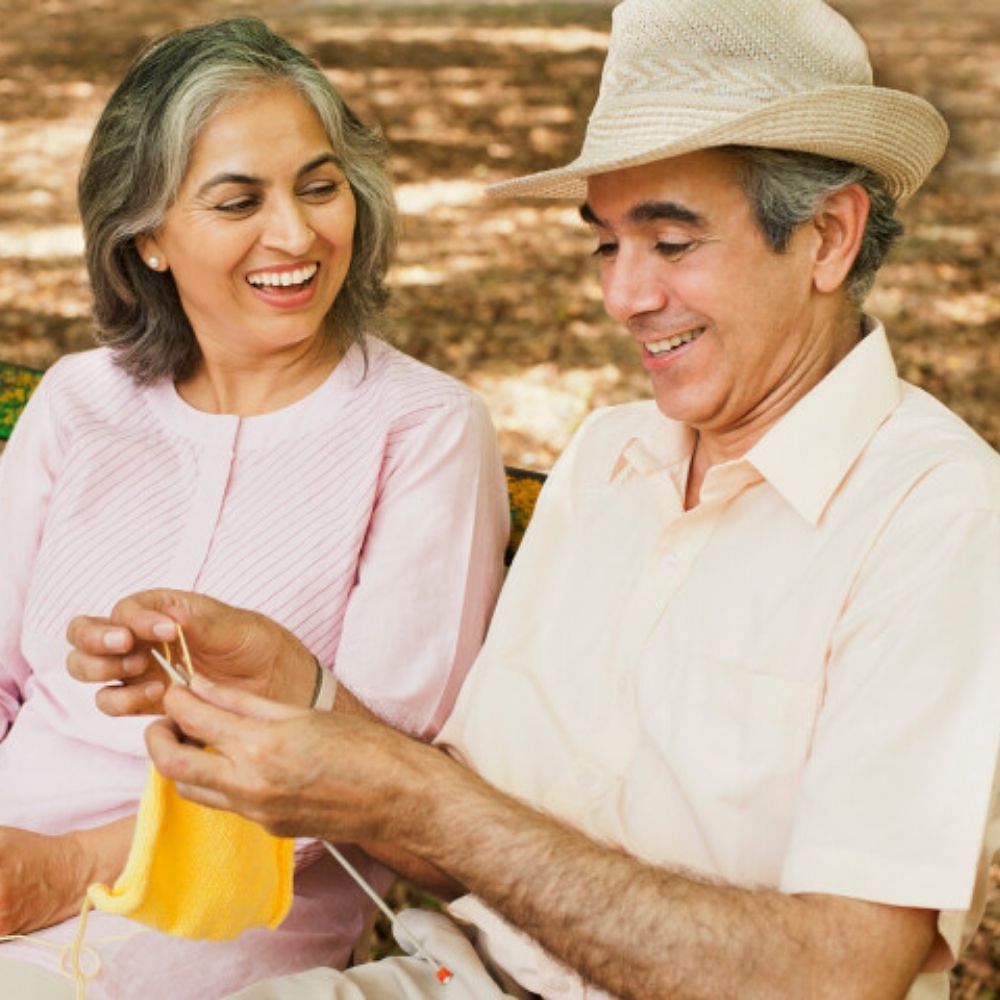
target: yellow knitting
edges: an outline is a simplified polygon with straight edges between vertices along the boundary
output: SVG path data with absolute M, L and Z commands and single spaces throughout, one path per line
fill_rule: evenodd
M 231 940 L 252 926 L 276 927 L 285 918 L 291 904 L 294 861 L 292 839 L 274 837 L 258 825 L 234 813 L 211 809 L 182 799 L 173 784 L 151 768 L 141 801 L 128 861 L 113 889 L 101 884 L 90 885 L 86 898 L 98 909 L 133 919 L 156 929 L 181 937 L 217 940 Z
M 285 917 L 291 905 L 294 862 L 292 839 L 271 837 L 262 827 L 233 813 L 210 809 L 183 799 L 174 785 L 151 766 L 142 797 L 127 864 L 111 890 L 99 883 L 89 886 L 81 917 L 80 931 L 74 946 L 73 965 L 79 987 L 82 980 L 77 959 L 85 930 L 86 911 L 91 904 L 106 912 L 124 916 L 175 936 L 228 941 L 251 927 L 276 927 Z M 169 644 L 163 644 L 163 656 L 154 655 L 172 679 L 188 685 L 196 674 L 182 627 L 176 625 L 181 657 L 174 663 Z

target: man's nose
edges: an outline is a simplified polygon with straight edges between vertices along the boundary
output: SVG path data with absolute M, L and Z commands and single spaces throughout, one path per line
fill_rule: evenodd
M 262 243 L 266 248 L 279 250 L 291 256 L 300 256 L 306 253 L 312 245 L 315 235 L 309 224 L 307 208 L 293 198 L 275 199 L 269 208 L 265 220 L 265 226 L 262 236 Z
M 615 259 L 606 263 L 603 270 L 601 283 L 605 307 L 610 316 L 624 324 L 638 315 L 658 312 L 667 306 L 669 298 L 661 268 L 656 266 L 659 262 L 651 261 L 640 255 L 620 252 Z

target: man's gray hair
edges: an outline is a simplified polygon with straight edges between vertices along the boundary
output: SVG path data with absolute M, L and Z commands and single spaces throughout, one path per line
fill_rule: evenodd
M 385 165 L 386 145 L 380 132 L 361 123 L 314 62 L 256 18 L 233 18 L 173 33 L 153 44 L 136 59 L 106 105 L 86 152 L 78 192 L 99 342 L 113 347 L 117 363 L 142 385 L 167 377 L 178 380 L 193 373 L 201 354 L 170 273 L 152 271 L 141 261 L 134 238 L 155 232 L 176 197 L 201 130 L 219 109 L 260 89 L 283 85 L 295 89 L 315 110 L 340 161 L 357 203 L 351 267 L 327 317 L 328 336 L 363 345 L 363 333 L 389 300 L 384 280 L 398 236 L 398 217 Z
M 860 249 L 846 279 L 844 289 L 849 302 L 859 309 L 890 249 L 903 232 L 903 226 L 895 217 L 895 200 L 888 194 L 880 177 L 867 167 L 804 152 L 737 146 L 723 147 L 739 161 L 742 172 L 742 185 L 768 245 L 777 252 L 785 251 L 795 228 L 815 215 L 828 195 L 857 181 L 869 196 L 870 208 Z

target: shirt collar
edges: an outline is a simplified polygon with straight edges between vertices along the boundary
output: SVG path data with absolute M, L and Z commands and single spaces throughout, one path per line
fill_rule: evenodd
M 728 484 L 729 467 L 739 467 L 742 486 L 749 462 L 808 523 L 817 524 L 825 508 L 872 435 L 901 400 L 901 389 L 883 325 L 870 317 L 864 317 L 868 332 L 845 358 L 783 416 L 742 458 L 712 469 L 705 482 L 714 475 L 720 487 Z M 690 460 L 696 438 L 691 428 L 663 416 L 653 403 L 647 419 L 617 455 L 610 479 L 617 480 L 625 468 L 643 477 L 665 470 L 679 472 Z
M 815 525 L 850 469 L 874 433 L 901 400 L 901 389 L 883 326 L 878 321 L 865 317 L 869 331 L 840 363 L 788 411 L 744 456 L 797 511 L 806 521 Z
M 693 431 L 685 425 L 664 416 L 652 402 L 637 432 L 627 440 L 618 455 L 616 465 L 619 469 L 626 466 L 639 475 L 649 475 L 682 463 L 691 457 L 696 437 Z

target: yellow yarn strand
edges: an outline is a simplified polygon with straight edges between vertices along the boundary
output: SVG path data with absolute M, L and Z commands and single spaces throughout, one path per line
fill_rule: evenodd
M 87 977 L 84 973 L 80 964 L 80 958 L 86 933 L 87 919 L 92 905 L 88 895 L 85 896 L 81 911 L 77 930 L 69 952 L 69 956 L 72 975 L 76 988 L 76 1000 L 86 1000 L 86 987 Z M 61 972 L 64 959 L 64 955 L 60 960 L 60 966 Z M 98 972 L 100 967 L 98 960 Z
M 63 944 L 42 938 L 25 935 L 0 935 L 0 942 L 15 941 L 24 941 L 28 944 L 58 952 L 57 974 L 72 980 L 75 986 L 75 1000 L 86 1000 L 87 982 L 99 975 L 102 965 L 98 952 L 92 947 L 84 943 L 86 932 L 88 914 L 93 905 L 85 898 L 80 914 L 78 926 L 72 942 Z M 92 961 L 92 968 L 88 971 L 84 969 L 81 960 L 82 956 L 88 956 Z M 70 967 L 67 972 L 67 961 Z

